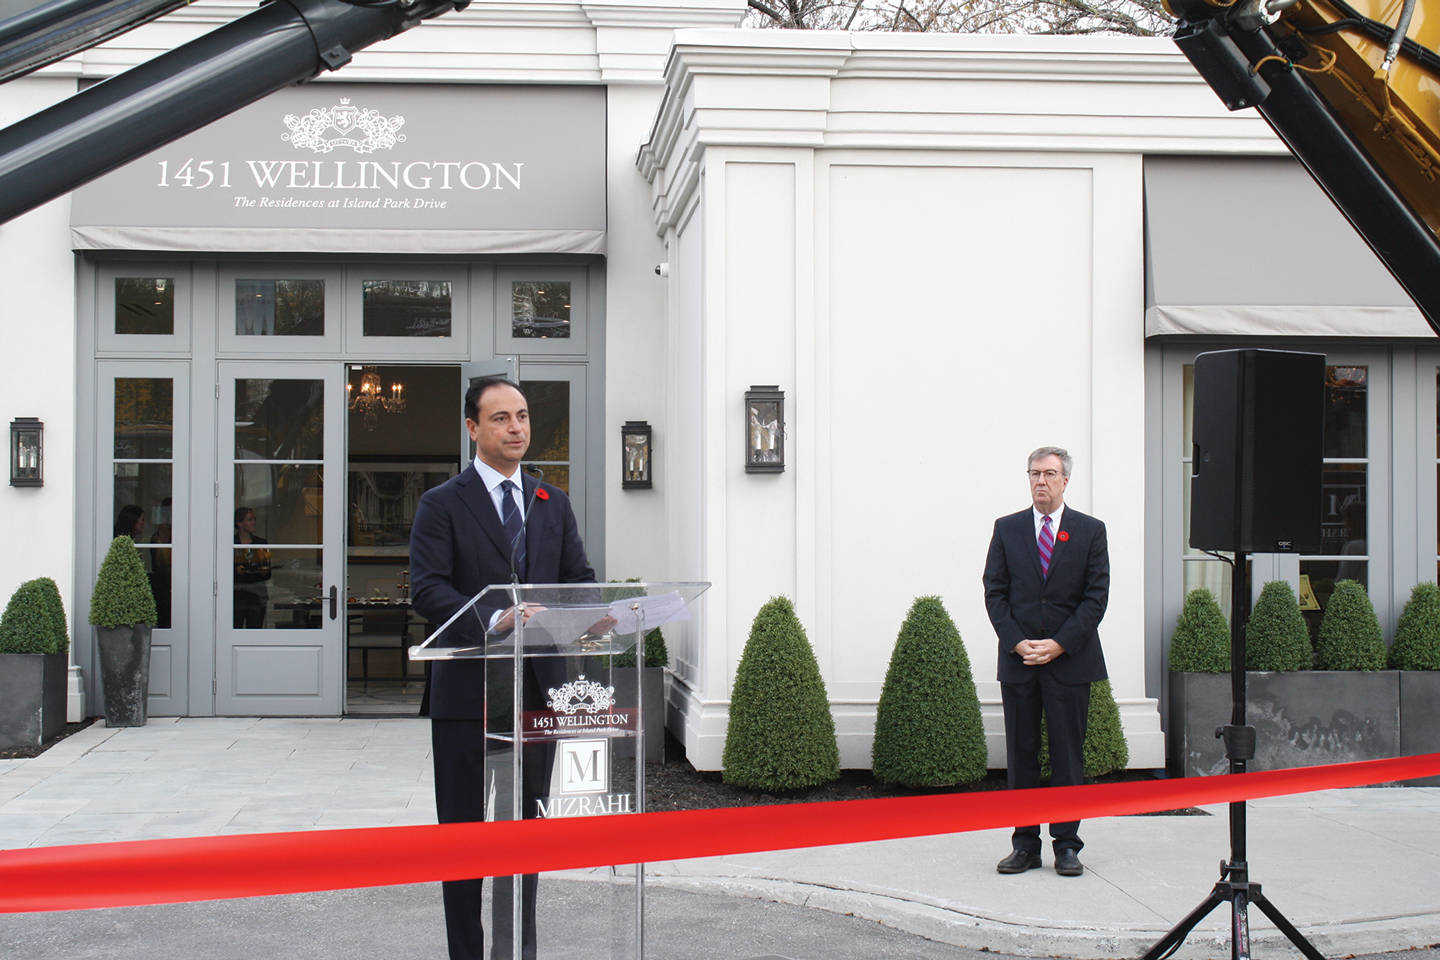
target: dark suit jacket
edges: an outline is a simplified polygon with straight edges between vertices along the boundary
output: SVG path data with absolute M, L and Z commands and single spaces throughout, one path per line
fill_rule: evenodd
M 422 495 L 412 527 L 409 557 L 413 607 L 430 621 L 443 623 L 489 585 L 511 583 L 510 547 L 499 515 L 473 464 L 456 477 Z M 540 584 L 595 582 L 595 573 L 588 563 L 568 495 L 553 485 L 539 483 L 547 498 L 532 497 L 538 481 L 522 473 L 526 512 L 526 571 L 521 582 Z M 455 660 L 432 663 L 429 715 L 433 718 L 478 720 L 486 717 L 483 662 Z M 488 624 L 492 612 L 510 605 L 506 602 L 478 606 L 470 624 Z
M 1035 679 L 1038 671 L 1049 671 L 1061 683 L 1080 684 L 1108 678 L 1097 628 L 1106 610 L 1110 575 L 1105 524 L 1066 505 L 1058 529 L 1048 577 L 1042 577 L 1032 508 L 996 520 L 983 577 L 987 611 L 999 639 L 998 678 L 1002 683 L 1026 683 Z M 1066 651 L 1049 664 L 1027 667 L 1013 648 L 1023 639 L 1053 639 Z

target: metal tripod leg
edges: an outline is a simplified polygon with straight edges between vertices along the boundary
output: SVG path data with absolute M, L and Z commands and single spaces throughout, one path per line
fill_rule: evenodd
M 1232 960 L 1250 960 L 1251 950 L 1248 910 L 1249 894 L 1249 884 L 1231 885 L 1230 899 L 1232 910 L 1231 935 L 1232 947 Z
M 1252 901 L 1275 925 L 1309 960 L 1326 960 L 1323 956 L 1261 892 L 1258 885 L 1252 885 Z
M 1226 902 L 1227 896 L 1218 884 L 1206 899 L 1144 954 L 1142 960 L 1159 960 L 1170 955 L 1184 940 L 1190 931 L 1217 907 Z

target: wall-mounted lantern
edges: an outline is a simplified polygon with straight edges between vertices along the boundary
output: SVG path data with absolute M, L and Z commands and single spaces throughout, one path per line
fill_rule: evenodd
M 651 470 L 652 458 L 652 427 L 647 421 L 627 421 L 622 428 L 622 489 L 649 489 L 653 487 Z
M 10 426 L 10 485 L 15 486 L 43 486 L 43 423 L 36 417 L 21 417 L 13 420 Z
M 785 448 L 784 392 L 775 385 L 751 386 L 745 394 L 746 447 L 745 460 L 745 472 L 776 473 L 783 472 L 785 468 Z

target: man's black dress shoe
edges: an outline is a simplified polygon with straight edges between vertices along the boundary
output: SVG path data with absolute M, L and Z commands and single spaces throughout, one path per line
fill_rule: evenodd
M 1071 850 L 1056 851 L 1055 858 L 1055 872 L 1062 876 L 1079 876 L 1083 874 L 1084 868 L 1075 851 Z
M 1017 874 L 1040 867 L 1042 863 L 1040 854 L 1027 854 L 1019 850 L 1015 850 L 997 864 L 997 872 L 1003 874 Z

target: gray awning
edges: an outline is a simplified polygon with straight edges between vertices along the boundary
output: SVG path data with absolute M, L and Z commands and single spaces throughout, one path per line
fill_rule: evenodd
M 1431 337 L 1435 335 L 1409 297 L 1299 164 L 1291 158 L 1147 157 L 1144 162 L 1146 253 L 1146 337 L 1165 334 L 1382 337 Z
M 606 93 L 603 87 L 326 83 L 288 87 L 75 190 L 71 205 L 71 238 L 76 250 L 148 250 L 187 253 L 274 252 L 382 254 L 604 253 L 606 230 Z

